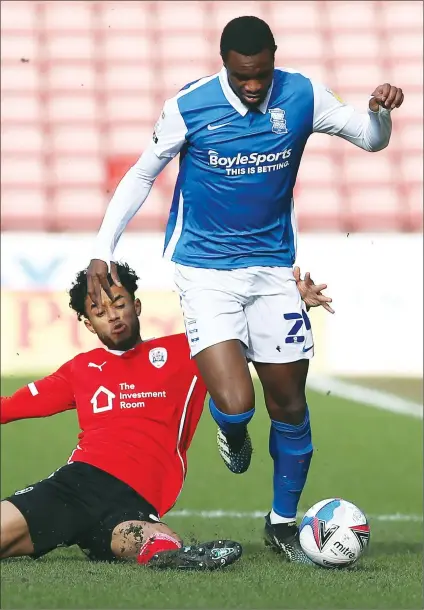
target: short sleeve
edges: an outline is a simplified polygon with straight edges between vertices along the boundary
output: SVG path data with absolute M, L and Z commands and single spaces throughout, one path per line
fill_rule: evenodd
M 187 132 L 187 128 L 178 106 L 177 98 L 175 97 L 166 101 L 160 116 L 155 126 L 153 134 L 153 151 L 158 158 L 174 158 L 180 151 L 185 142 L 185 137 Z
M 311 80 L 314 94 L 314 107 L 313 132 L 325 133 L 331 135 L 335 135 L 341 132 L 352 116 L 356 112 L 352 106 L 347 104 L 329 88 L 327 88 L 322 84 Z

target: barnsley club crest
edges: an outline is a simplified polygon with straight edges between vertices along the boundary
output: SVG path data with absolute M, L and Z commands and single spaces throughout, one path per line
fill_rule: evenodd
M 270 120 L 272 124 L 272 132 L 279 134 L 284 134 L 288 133 L 285 115 L 285 110 L 278 108 L 268 110 L 271 116 L 270 115 Z
M 149 355 L 149 359 L 152 365 L 156 367 L 156 368 L 160 368 L 164 366 L 167 360 L 167 349 L 160 347 L 150 350 Z

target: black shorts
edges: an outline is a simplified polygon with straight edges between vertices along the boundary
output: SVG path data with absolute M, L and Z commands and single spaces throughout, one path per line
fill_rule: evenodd
M 38 558 L 59 547 L 77 544 L 92 560 L 111 561 L 116 559 L 111 550 L 111 533 L 119 523 L 131 520 L 153 522 L 159 521 L 158 512 L 148 502 L 130 487 L 111 475 L 93 466 L 80 462 L 74 462 L 60 468 L 48 478 L 29 486 L 5 499 L 13 504 L 22 514 L 27 522 L 31 539 L 34 546 L 34 558 Z

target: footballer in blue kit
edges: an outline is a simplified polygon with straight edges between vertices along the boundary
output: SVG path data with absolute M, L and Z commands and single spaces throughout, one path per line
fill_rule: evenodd
M 391 133 L 391 111 L 403 104 L 403 91 L 387 83 L 377 87 L 368 100 L 368 112 L 360 113 L 337 97 L 329 88 L 292 69 L 274 67 L 276 44 L 268 24 L 255 17 L 240 17 L 229 22 L 222 32 L 220 48 L 223 66 L 219 72 L 190 83 L 165 103 L 149 145 L 119 184 L 107 210 L 96 240 L 88 275 L 90 297 L 101 310 L 100 288 L 110 291 L 106 276 L 110 267 L 114 282 L 120 285 L 114 264 L 114 250 L 123 230 L 146 199 L 155 179 L 174 156 L 179 155 L 180 165 L 165 236 L 164 255 L 175 263 L 175 281 L 180 297 L 189 345 L 210 394 L 210 411 L 218 426 L 217 445 L 225 464 L 233 473 L 245 473 L 251 461 L 252 446 L 247 427 L 255 412 L 254 389 L 247 362 L 252 361 L 262 385 L 270 423 L 269 450 L 274 464 L 272 508 L 265 518 L 265 542 L 294 562 L 309 563 L 299 544 L 296 513 L 313 453 L 310 422 L 305 390 L 309 361 L 315 352 L 311 326 L 294 271 L 297 235 L 293 191 L 304 148 L 312 132 L 336 135 L 371 153 L 387 147 Z M 331 309 L 322 294 L 317 303 Z

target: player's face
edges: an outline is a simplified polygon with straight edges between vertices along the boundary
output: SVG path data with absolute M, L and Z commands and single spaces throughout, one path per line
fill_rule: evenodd
M 118 287 L 114 285 L 110 288 L 114 297 L 112 302 L 103 290 L 101 291 L 103 308 L 103 313 L 99 313 L 97 308 L 87 295 L 85 305 L 87 318 L 85 322 L 86 327 L 93 333 L 97 335 L 101 342 L 110 349 L 120 350 L 124 351 L 133 348 L 140 340 L 140 328 L 139 317 L 141 310 L 141 304 L 138 298 L 134 300 L 124 287 Z
M 273 79 L 274 63 L 274 57 L 270 50 L 266 49 L 261 52 L 252 56 L 245 56 L 233 51 L 229 52 L 225 65 L 227 70 L 229 83 L 233 90 L 245 105 L 252 107 L 259 106 L 264 100 L 266 96 Z

